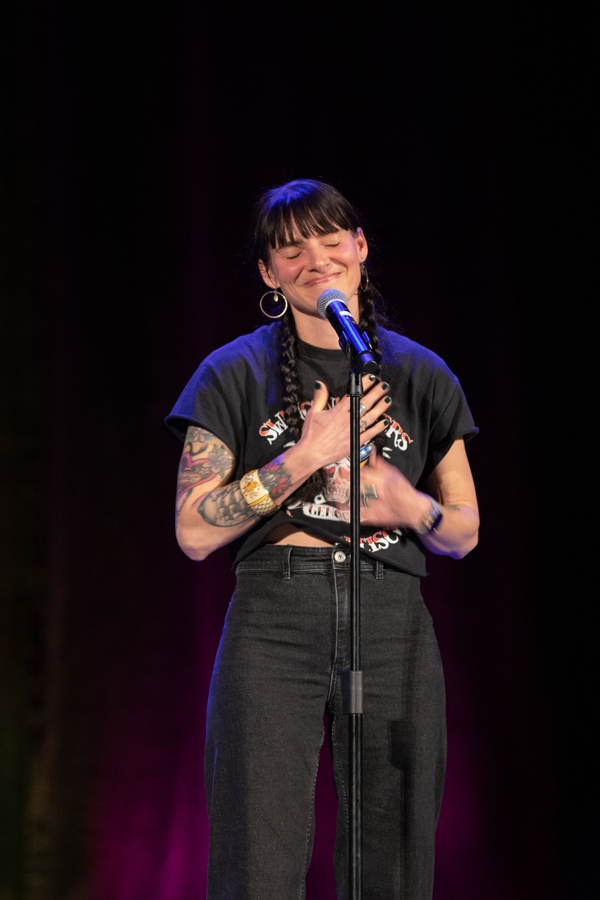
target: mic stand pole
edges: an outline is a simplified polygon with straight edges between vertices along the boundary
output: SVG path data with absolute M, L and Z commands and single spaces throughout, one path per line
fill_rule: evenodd
M 343 712 L 349 716 L 349 770 L 350 774 L 349 797 L 349 900 L 362 900 L 362 739 L 363 689 L 360 653 L 360 406 L 363 394 L 362 373 L 375 373 L 379 369 L 367 333 L 361 333 L 349 310 L 347 298 L 338 290 L 326 290 L 318 299 L 317 308 L 320 315 L 328 319 L 338 335 L 340 345 L 351 366 L 348 393 L 350 397 L 350 503 L 351 525 L 350 624 L 350 670 L 342 673 Z
M 360 653 L 360 432 L 360 405 L 363 394 L 362 373 L 353 369 L 349 379 L 351 448 L 350 455 L 350 474 L 351 492 L 350 499 L 351 521 L 350 632 L 350 670 L 342 673 L 343 712 L 349 716 L 349 770 L 350 774 L 349 797 L 350 810 L 349 851 L 350 900 L 362 900 L 362 762 L 363 688 Z

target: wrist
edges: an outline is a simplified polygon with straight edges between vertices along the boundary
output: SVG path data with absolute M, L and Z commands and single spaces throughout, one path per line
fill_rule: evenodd
M 417 521 L 417 525 L 413 526 L 413 530 L 420 535 L 426 535 L 432 532 L 440 523 L 443 517 L 443 511 L 440 505 L 433 498 L 426 494 L 420 494 L 424 501 L 421 505 L 420 516 Z
M 302 483 L 321 467 L 320 463 L 315 464 L 315 455 L 303 443 L 301 438 L 298 442 L 281 455 L 285 458 L 286 466 L 292 475 L 293 482 L 297 485 Z
M 271 516 L 281 508 L 272 498 L 267 488 L 262 482 L 258 468 L 246 473 L 239 481 L 239 485 L 242 496 L 252 512 L 256 515 L 263 517 Z

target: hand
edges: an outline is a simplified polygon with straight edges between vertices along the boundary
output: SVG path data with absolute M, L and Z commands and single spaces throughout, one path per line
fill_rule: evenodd
M 350 455 L 350 397 L 345 395 L 333 408 L 327 409 L 329 394 L 326 384 L 317 381 L 313 403 L 306 416 L 303 427 L 302 435 L 297 447 L 310 454 L 312 471 L 331 464 Z M 365 411 L 361 413 L 361 445 L 372 440 L 386 428 L 384 417 L 390 405 L 387 395 L 389 388 L 387 384 L 370 380 L 373 376 L 364 376 L 363 381 L 364 396 L 360 399 Z
M 420 526 L 430 506 L 427 495 L 415 489 L 401 472 L 382 458 L 374 453 L 369 457 L 369 464 L 361 468 L 361 490 L 373 488 L 378 498 L 368 497 L 368 508 L 361 502 L 361 524 L 384 526 L 392 528 L 403 527 L 416 529 Z

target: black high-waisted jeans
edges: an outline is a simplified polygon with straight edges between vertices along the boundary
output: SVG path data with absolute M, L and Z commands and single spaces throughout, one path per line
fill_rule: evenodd
M 237 566 L 237 584 L 228 612 L 212 678 L 208 710 L 205 777 L 211 830 L 207 900 L 299 900 L 305 896 L 305 876 L 311 856 L 314 826 L 313 799 L 325 712 L 329 722 L 329 738 L 339 805 L 335 857 L 336 890 L 340 900 L 348 897 L 348 718 L 342 712 L 340 673 L 349 667 L 349 548 L 307 548 L 269 545 L 261 548 Z M 431 620 L 420 595 L 419 579 L 365 559 L 361 561 L 362 663 L 364 682 L 363 837 L 364 897 L 370 900 L 430 900 L 433 880 L 434 838 L 443 787 L 446 749 L 443 672 Z

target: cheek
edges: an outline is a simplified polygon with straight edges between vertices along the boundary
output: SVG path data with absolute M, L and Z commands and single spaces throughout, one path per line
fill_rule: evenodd
M 288 283 L 293 282 L 302 268 L 301 264 L 294 261 L 288 261 L 283 265 L 280 264 L 277 268 L 278 276 L 281 283 Z
M 349 266 L 355 264 L 360 266 L 360 258 L 359 249 L 353 240 L 351 239 L 344 243 L 343 249 L 346 262 Z

